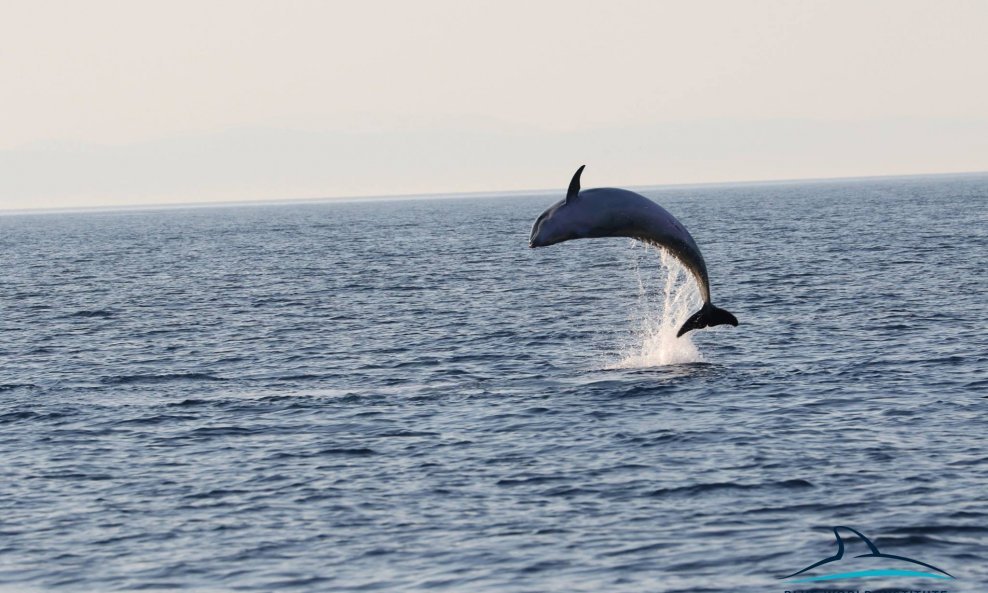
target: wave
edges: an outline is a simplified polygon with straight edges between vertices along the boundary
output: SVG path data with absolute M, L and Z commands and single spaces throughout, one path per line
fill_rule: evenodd
M 734 490 L 748 490 L 766 488 L 799 489 L 807 489 L 816 487 L 812 483 L 804 479 L 789 479 L 781 482 L 769 483 L 746 484 L 731 482 L 717 482 L 670 488 L 659 489 L 652 491 L 649 495 L 658 497 L 671 496 L 692 496 L 712 492 Z
M 0 424 L 6 424 L 16 422 L 21 420 L 38 418 L 41 414 L 27 410 L 19 411 L 0 414 Z
M 141 375 L 126 375 L 103 377 L 100 382 L 106 385 L 117 385 L 159 383 L 163 383 L 175 381 L 227 381 L 228 379 L 216 376 L 206 373 L 194 373 L 149 374 Z
M 272 459 L 313 458 L 337 456 L 370 456 L 379 454 L 376 450 L 366 447 L 330 447 L 311 452 L 278 452 L 271 456 Z
M 111 318 L 115 316 L 115 312 L 108 309 L 97 309 L 95 310 L 80 310 L 67 315 L 64 317 L 73 318 Z
M 12 391 L 18 389 L 38 389 L 40 386 L 34 384 L 28 383 L 9 383 L 5 384 L 0 384 L 0 392 L 8 391 Z

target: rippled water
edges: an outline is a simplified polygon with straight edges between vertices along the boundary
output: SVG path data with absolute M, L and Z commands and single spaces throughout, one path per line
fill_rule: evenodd
M 742 325 L 695 332 L 679 343 L 663 329 L 694 295 L 668 280 L 659 253 L 623 239 L 577 241 L 539 250 L 526 247 L 531 222 L 555 196 L 389 201 L 0 217 L 0 453 L 4 462 L 0 491 L 0 583 L 11 590 L 408 591 L 779 591 L 795 588 L 779 578 L 835 552 L 830 527 L 847 524 L 869 535 L 882 551 L 922 559 L 959 577 L 947 583 L 890 578 L 889 586 L 976 592 L 988 588 L 988 452 L 983 445 L 988 411 L 988 176 L 968 176 L 673 189 L 646 192 L 678 216 L 692 231 L 709 264 L 714 302 L 736 314 Z

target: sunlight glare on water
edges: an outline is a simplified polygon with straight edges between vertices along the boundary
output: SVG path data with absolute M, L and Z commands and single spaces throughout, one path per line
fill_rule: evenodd
M 622 359 L 611 368 L 643 368 L 701 362 L 705 359 L 692 341 L 690 333 L 678 338 L 675 334 L 689 316 L 700 308 L 702 303 L 696 283 L 687 269 L 664 248 L 635 241 L 631 242 L 636 256 L 635 273 L 638 283 L 638 306 L 633 315 L 634 341 L 624 352 Z

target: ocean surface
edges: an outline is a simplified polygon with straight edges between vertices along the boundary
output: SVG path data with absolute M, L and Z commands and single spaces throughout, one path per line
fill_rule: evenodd
M 697 304 L 695 288 L 674 261 L 627 239 L 580 240 L 533 251 L 526 245 L 534 218 L 564 193 L 461 199 L 422 199 L 0 216 L 0 591 L 180 591 L 777 592 L 827 586 L 985 592 L 988 580 L 988 175 L 661 188 L 646 192 L 689 227 L 708 262 L 714 303 L 736 314 L 741 324 L 697 331 L 678 341 L 673 331 Z M 833 526 L 856 528 L 886 554 L 907 556 L 951 573 L 957 580 L 895 577 L 804 583 L 779 579 L 836 553 Z M 867 552 L 864 542 L 843 530 L 849 556 Z

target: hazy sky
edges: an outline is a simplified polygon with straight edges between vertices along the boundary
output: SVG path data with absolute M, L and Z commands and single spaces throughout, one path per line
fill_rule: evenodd
M 170 202 L 296 198 L 565 187 L 575 167 L 586 162 L 585 184 L 594 186 L 988 170 L 988 1 L 735 1 L 723 2 L 431 1 L 397 2 L 103 1 L 0 1 L 0 209 Z

